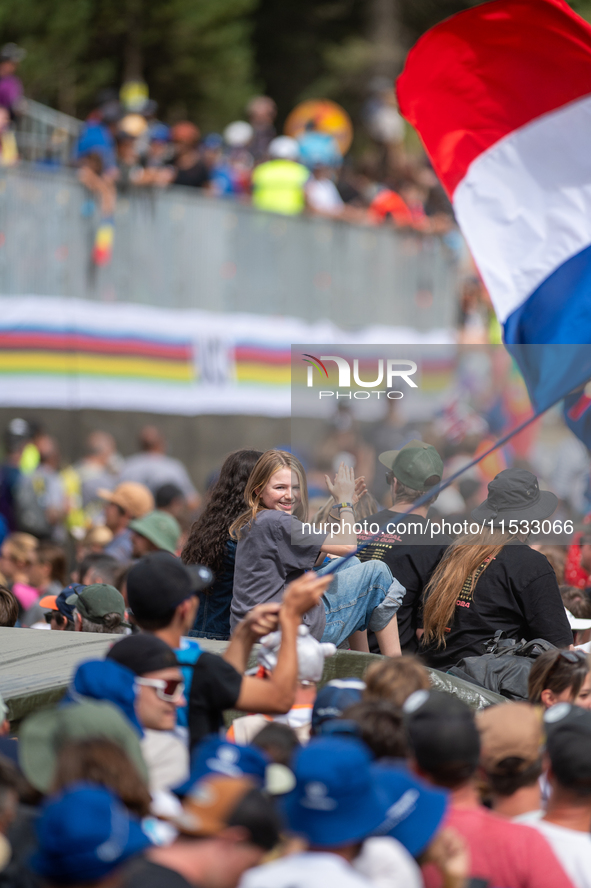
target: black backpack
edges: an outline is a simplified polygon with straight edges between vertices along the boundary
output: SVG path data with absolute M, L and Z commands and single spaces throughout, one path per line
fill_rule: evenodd
M 534 660 L 544 651 L 557 649 L 551 643 L 539 638 L 529 641 L 504 638 L 504 633 L 500 629 L 492 639 L 485 643 L 485 653 L 479 656 L 466 657 L 458 662 L 455 666 L 448 670 L 448 674 L 464 679 L 512 700 L 522 701 L 528 699 L 528 677 Z

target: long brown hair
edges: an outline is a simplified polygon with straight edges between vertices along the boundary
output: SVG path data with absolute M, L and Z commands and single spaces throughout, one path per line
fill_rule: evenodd
M 230 454 L 223 463 L 218 480 L 209 492 L 207 502 L 202 513 L 192 525 L 187 542 L 181 554 L 181 560 L 186 564 L 200 564 L 208 566 L 216 575 L 223 570 L 227 552 L 226 548 L 230 526 L 244 512 L 244 493 L 250 474 L 263 453 L 256 450 L 243 449 Z
M 269 450 L 262 455 L 254 467 L 246 485 L 244 493 L 244 498 L 247 508 L 233 523 L 230 528 L 230 535 L 233 539 L 240 540 L 242 528 L 254 521 L 259 512 L 266 508 L 261 501 L 261 495 L 265 487 L 275 473 L 283 468 L 288 468 L 297 475 L 300 487 L 301 500 L 293 510 L 294 515 L 301 520 L 306 520 L 308 509 L 307 482 L 304 470 L 299 460 L 289 452 L 276 450 Z
M 532 666 L 528 680 L 528 697 L 530 702 L 534 704 L 540 704 L 542 692 L 547 689 L 557 696 L 569 688 L 571 696 L 571 703 L 577 697 L 590 669 L 591 659 L 582 652 L 567 652 L 565 657 L 564 652 L 559 650 L 552 650 L 544 652 L 537 657 Z
M 446 642 L 445 633 L 453 618 L 458 598 L 466 581 L 472 576 L 470 593 L 474 592 L 478 578 L 507 543 L 520 538 L 503 533 L 500 529 L 484 527 L 481 533 L 460 537 L 450 545 L 425 588 L 423 617 L 424 631 L 423 642 L 430 643 L 435 642 L 438 648 L 445 647 Z M 473 575 L 481 565 L 485 565 L 477 576 Z

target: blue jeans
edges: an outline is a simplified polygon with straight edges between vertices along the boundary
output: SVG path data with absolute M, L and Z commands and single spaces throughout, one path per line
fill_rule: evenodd
M 338 645 L 356 631 L 368 629 L 379 631 L 387 626 L 398 610 L 406 590 L 393 576 L 388 566 L 381 561 L 373 560 L 361 563 L 358 558 L 354 557 L 338 566 L 331 584 L 322 598 L 326 615 L 326 625 L 322 638 L 322 642 L 331 642 Z M 327 565 L 317 570 L 318 575 L 325 574 Z

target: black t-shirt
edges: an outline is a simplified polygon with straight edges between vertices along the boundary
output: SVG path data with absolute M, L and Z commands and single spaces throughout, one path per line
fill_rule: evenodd
M 188 702 L 188 723 L 191 748 L 209 734 L 217 732 L 223 725 L 223 711 L 234 708 L 239 697 L 243 676 L 230 664 L 214 653 L 202 652 L 195 664 Z
M 446 635 L 446 647 L 437 649 L 434 643 L 420 648 L 429 666 L 445 671 L 464 657 L 484 654 L 483 643 L 492 638 L 498 630 L 503 630 L 508 638 L 531 640 L 535 638 L 542 638 L 563 649 L 573 643 L 573 638 L 559 591 L 555 573 L 545 556 L 524 544 L 507 544 L 481 573 L 471 593 L 465 588 L 459 594 L 452 623 Z
M 194 884 L 190 883 L 177 871 L 152 862 L 142 856 L 133 859 L 124 869 L 121 876 L 120 888 L 197 888 Z
M 198 160 L 193 166 L 187 169 L 178 169 L 174 180 L 174 184 L 195 187 L 202 187 L 210 181 L 210 175 L 207 167 L 202 160 Z
M 402 519 L 400 527 L 396 526 L 391 527 L 391 532 L 384 532 L 376 542 L 372 543 L 358 553 L 360 561 L 379 560 L 388 565 L 394 578 L 407 590 L 397 615 L 399 635 L 402 651 L 413 654 L 419 649 L 415 631 L 422 625 L 420 616 L 423 591 L 437 565 L 450 542 L 446 536 L 440 533 L 431 533 L 432 526 L 430 520 L 418 515 L 409 515 Z M 387 524 L 395 521 L 403 514 L 386 509 L 363 521 L 364 532 L 358 534 L 358 542 L 362 543 L 373 535 L 370 529 L 372 524 L 387 528 Z

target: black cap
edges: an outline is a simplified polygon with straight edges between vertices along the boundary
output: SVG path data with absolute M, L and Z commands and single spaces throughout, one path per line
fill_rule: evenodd
M 413 693 L 404 703 L 403 710 L 407 730 L 414 755 L 420 767 L 427 772 L 452 763 L 464 764 L 475 769 L 478 764 L 480 752 L 480 739 L 473 712 L 466 704 L 457 697 L 437 691 L 420 690 Z
M 186 566 L 176 557 L 168 552 L 158 551 L 147 555 L 131 568 L 127 580 L 127 591 L 128 601 L 132 611 L 137 617 L 149 619 L 160 617 L 171 611 L 188 598 L 209 587 L 213 581 L 213 573 L 206 567 L 199 565 Z
M 527 470 L 515 467 L 499 472 L 488 485 L 488 498 L 471 512 L 472 516 L 476 521 L 488 522 L 492 520 L 496 523 L 513 520 L 541 520 L 547 518 L 555 511 L 558 501 L 556 495 L 548 491 L 540 491 L 537 477 Z
M 552 770 L 561 786 L 575 790 L 580 789 L 591 793 L 591 711 L 565 703 L 559 703 L 549 709 L 544 716 L 544 724 L 547 734 L 546 748 L 551 762 Z
M 148 633 L 144 633 L 126 637 L 113 645 L 105 657 L 126 667 L 137 675 L 144 675 L 151 672 L 178 666 L 179 664 L 173 649 L 161 639 Z

